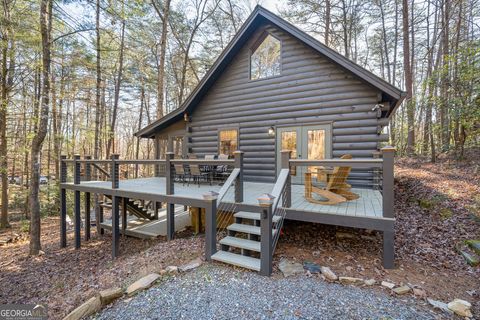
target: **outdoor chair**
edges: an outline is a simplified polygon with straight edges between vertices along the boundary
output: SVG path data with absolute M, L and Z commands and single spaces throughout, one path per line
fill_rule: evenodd
M 317 168 L 317 177 L 326 177 L 326 185 L 324 188 L 320 188 L 313 186 L 311 172 L 305 173 L 305 197 L 309 202 L 326 205 L 333 205 L 351 200 L 355 200 L 359 198 L 358 195 L 350 191 L 351 186 L 346 182 L 351 170 L 351 167 L 335 167 L 333 171 L 329 171 L 324 168 Z M 313 198 L 312 193 L 314 193 L 326 199 L 327 200 L 318 200 Z M 351 155 L 347 154 L 342 156 L 341 159 L 352 159 Z
M 199 188 L 201 180 L 205 180 L 207 183 L 209 180 L 211 186 L 212 184 L 211 177 L 210 179 L 211 173 L 209 172 L 202 172 L 200 169 L 199 165 L 191 165 L 189 166 L 190 170 L 190 178 L 193 179 L 193 182 L 198 184 Z
M 189 175 L 186 171 L 183 165 L 184 164 L 174 164 L 175 172 L 174 180 L 181 182 L 184 184 L 186 182 Z
M 228 165 L 218 165 L 215 170 L 215 176 L 219 177 L 222 181 L 227 179 L 230 174 L 228 171 Z M 225 154 L 220 154 L 218 157 L 219 160 L 225 160 L 229 159 L 229 156 Z

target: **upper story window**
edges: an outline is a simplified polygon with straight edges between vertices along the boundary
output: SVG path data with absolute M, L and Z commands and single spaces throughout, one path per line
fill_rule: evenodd
M 258 46 L 254 47 L 251 57 L 250 66 L 250 76 L 251 80 L 261 79 L 280 75 L 281 71 L 280 59 L 281 55 L 281 42 L 277 39 L 269 34 L 266 34 L 266 36 L 261 38 L 261 42 Z

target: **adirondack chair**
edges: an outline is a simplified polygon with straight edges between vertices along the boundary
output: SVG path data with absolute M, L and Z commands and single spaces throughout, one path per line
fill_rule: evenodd
M 335 167 L 331 173 L 326 175 L 327 179 L 325 188 L 320 188 L 313 186 L 311 172 L 305 173 L 305 197 L 309 202 L 327 205 L 333 205 L 347 201 L 358 199 L 358 195 L 350 191 L 351 187 L 346 181 L 351 170 L 351 167 Z M 314 193 L 326 199 L 327 200 L 317 200 L 312 197 L 312 193 Z M 317 176 L 320 176 L 325 169 L 319 167 Z M 353 157 L 347 154 L 341 157 L 341 159 L 350 159 Z

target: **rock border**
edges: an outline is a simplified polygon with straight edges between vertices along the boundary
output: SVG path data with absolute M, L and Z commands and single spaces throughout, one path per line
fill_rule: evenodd
M 188 272 L 200 266 L 204 261 L 199 257 L 179 267 L 171 265 L 161 270 L 157 273 L 151 273 L 140 278 L 133 282 L 124 290 L 119 287 L 114 287 L 100 291 L 76 308 L 63 318 L 63 320 L 78 320 L 92 315 L 98 312 L 103 308 L 124 296 L 131 297 L 149 288 L 162 279 L 162 276 L 176 274 L 180 272 Z

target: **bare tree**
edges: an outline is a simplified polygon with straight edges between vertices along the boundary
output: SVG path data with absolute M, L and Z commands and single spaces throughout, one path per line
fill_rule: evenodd
M 52 0 L 42 0 L 40 6 L 40 21 L 42 48 L 42 80 L 41 105 L 39 112 L 39 118 L 37 131 L 32 141 L 31 156 L 30 204 L 31 221 L 30 222 L 30 255 L 37 255 L 41 249 L 40 236 L 40 210 L 39 193 L 40 163 L 40 154 L 43 143 L 47 133 L 49 112 L 50 78 L 51 46 L 52 12 Z

